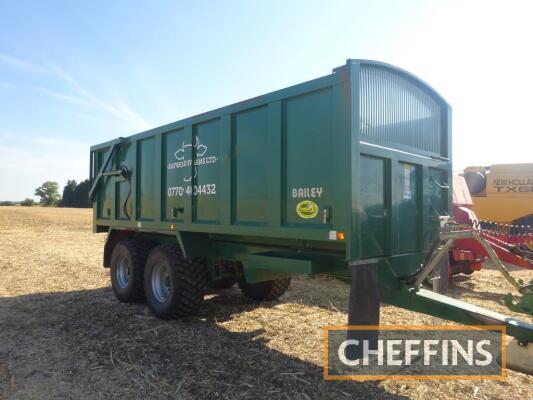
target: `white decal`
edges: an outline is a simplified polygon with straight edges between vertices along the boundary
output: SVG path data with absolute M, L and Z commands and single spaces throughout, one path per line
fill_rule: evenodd
M 323 188 L 321 187 L 306 187 L 302 188 L 293 188 L 292 191 L 292 198 L 320 198 L 323 192 Z
M 216 184 L 206 184 L 204 185 L 194 185 L 167 187 L 167 193 L 168 197 L 178 197 L 189 196 L 216 195 Z
M 188 148 L 195 149 L 196 153 L 196 158 L 194 161 L 193 175 L 183 178 L 184 182 L 191 182 L 193 178 L 196 178 L 198 174 L 198 166 L 202 165 L 213 164 L 218 161 L 218 157 L 214 156 L 205 156 L 208 151 L 208 147 L 200 143 L 199 138 L 196 137 L 194 145 L 183 142 L 181 147 L 173 154 L 178 161 L 167 164 L 167 169 L 181 169 L 193 165 L 192 154 L 190 159 L 186 159 L 185 150 Z

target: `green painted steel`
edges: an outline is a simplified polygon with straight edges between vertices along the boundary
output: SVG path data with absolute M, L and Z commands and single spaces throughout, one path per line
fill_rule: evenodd
M 533 341 L 533 326 L 409 286 L 405 278 L 418 271 L 439 234 L 440 217 L 451 214 L 451 108 L 432 88 L 412 75 L 391 65 L 365 60 L 348 60 L 345 65 L 334 69 L 330 75 L 179 121 L 125 138 L 121 138 L 91 147 L 91 172 L 94 231 L 116 233 L 122 230 L 137 232 L 158 243 L 177 241 L 186 257 L 206 256 L 212 280 L 221 277 L 215 267 L 220 260 L 237 261 L 242 264 L 246 280 L 251 283 L 298 274 L 324 273 L 343 280 L 350 280 L 349 265 L 376 264 L 383 301 L 413 310 L 464 323 L 484 323 L 490 321 L 507 325 L 509 333 L 525 341 Z
M 451 146 L 450 108 L 438 94 L 424 83 L 408 73 L 390 65 L 364 60 L 348 60 L 346 65 L 334 69 L 330 75 L 199 115 L 122 139 L 108 169 L 128 168 L 129 176 L 97 176 L 115 142 L 105 143 L 91 147 L 91 178 L 95 184 L 94 209 L 94 230 L 125 229 L 169 235 L 186 234 L 194 239 L 194 235 L 209 234 L 208 242 L 238 242 L 302 254 L 310 259 L 319 254 L 327 254 L 341 261 L 387 258 L 405 254 L 420 262 L 436 234 L 438 215 L 449 214 L 451 193 L 432 182 L 448 183 L 451 173 Z M 413 266 L 399 267 L 407 273 Z M 213 259 L 223 254 L 212 254 Z

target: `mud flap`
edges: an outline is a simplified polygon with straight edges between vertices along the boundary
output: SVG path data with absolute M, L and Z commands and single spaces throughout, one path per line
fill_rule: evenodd
M 352 277 L 348 311 L 348 325 L 379 325 L 380 315 L 380 298 L 378 280 L 378 264 L 368 264 L 366 265 L 360 265 L 350 266 Z M 357 340 L 361 345 L 351 345 L 346 348 L 346 357 L 351 360 L 362 358 L 363 349 L 362 344 L 365 339 L 369 344 L 369 349 L 376 350 L 378 342 L 378 330 L 371 331 L 348 331 L 347 336 L 347 340 Z

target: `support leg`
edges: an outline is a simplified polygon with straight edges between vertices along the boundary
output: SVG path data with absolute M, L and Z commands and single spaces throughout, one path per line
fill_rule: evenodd
M 348 325 L 379 325 L 380 313 L 380 298 L 378 280 L 378 264 L 369 265 L 360 265 L 351 267 L 352 278 L 348 311 Z M 349 331 L 347 335 L 347 340 L 359 340 L 360 346 L 351 345 L 347 347 L 347 354 L 348 359 L 358 359 L 362 357 L 362 341 L 366 340 L 369 341 L 369 348 L 373 350 L 377 348 L 378 331 Z

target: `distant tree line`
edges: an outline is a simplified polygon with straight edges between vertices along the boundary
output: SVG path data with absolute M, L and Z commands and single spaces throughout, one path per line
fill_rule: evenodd
M 26 199 L 20 202 L 12 201 L 0 201 L 0 206 L 15 206 L 19 204 L 22 206 L 32 206 L 36 204 L 36 203 L 33 199 L 27 198 Z
M 32 206 L 36 205 L 36 203 L 33 199 L 29 198 L 24 199 L 26 200 L 21 201 L 20 205 L 23 206 Z
M 79 208 L 90 207 L 88 196 L 90 188 L 90 184 L 88 179 L 87 179 L 79 183 L 75 180 L 68 180 L 63 189 L 63 193 L 62 198 L 59 194 L 59 187 L 57 182 L 47 181 L 43 183 L 40 187 L 35 190 L 35 195 L 40 197 L 40 204 L 44 206 L 76 207 Z
M 90 181 L 87 179 L 79 183 L 74 180 L 68 180 L 63 190 L 63 195 L 60 201 L 60 207 L 75 207 L 79 208 L 90 207 L 89 199 Z
M 90 186 L 90 181 L 87 179 L 78 183 L 74 180 L 68 180 L 63 189 L 63 196 L 61 197 L 59 193 L 59 186 L 57 182 L 51 181 L 47 181 L 37 188 L 34 195 L 40 197 L 39 204 L 43 206 L 54 206 L 67 207 L 86 208 L 91 207 L 88 197 Z M 0 201 L 0 206 L 13 206 L 17 205 L 26 206 L 33 206 L 37 204 L 32 198 L 27 198 L 22 201 Z

